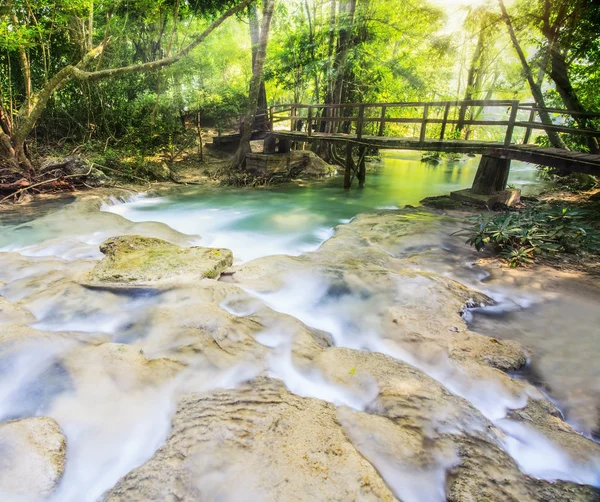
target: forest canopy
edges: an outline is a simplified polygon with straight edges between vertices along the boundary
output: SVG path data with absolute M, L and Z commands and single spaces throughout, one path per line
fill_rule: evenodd
M 186 116 L 201 112 L 203 123 L 214 128 L 226 127 L 228 118 L 246 113 L 249 105 L 249 91 L 266 7 L 273 10 L 263 42 L 268 43 L 256 90 L 259 107 L 279 103 L 345 103 L 480 99 L 521 99 L 565 109 L 586 112 L 600 112 L 600 7 L 594 0 L 528 0 L 451 3 L 452 8 L 444 8 L 445 2 L 413 0 L 294 0 L 232 1 L 156 0 L 9 0 L 0 10 L 0 157 L 31 168 L 30 160 L 52 146 L 69 144 L 87 148 L 133 148 L 151 152 L 177 141 L 184 132 Z M 592 152 L 598 143 L 581 141 L 565 145 L 564 139 L 554 138 L 566 146 Z M 594 121 L 572 117 L 572 125 L 584 128 L 598 128 Z

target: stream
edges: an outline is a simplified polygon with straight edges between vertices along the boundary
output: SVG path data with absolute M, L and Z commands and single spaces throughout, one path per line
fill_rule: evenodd
M 471 186 L 479 159 L 433 165 L 421 163 L 413 152 L 386 152 L 374 171 L 367 174 L 367 189 L 344 192 L 339 178 L 257 190 L 185 187 L 164 193 L 39 204 L 26 214 L 0 215 L 0 341 L 0 422 L 41 415 L 56 420 L 67 440 L 66 469 L 56 489 L 43 498 L 20 491 L 3 478 L 0 458 L 0 499 L 9 501 L 93 502 L 102 498 L 123 476 L 148 461 L 168 437 L 179 397 L 187 393 L 234 389 L 262 374 L 282 381 L 292 394 L 334 404 L 350 441 L 375 468 L 395 496 L 406 502 L 444 501 L 445 472 L 457 463 L 457 452 L 432 446 L 430 463 L 418 471 L 408 467 L 363 429 L 352 413 L 369 411 L 381 385 L 372 382 L 357 389 L 336 383 L 307 356 L 301 366 L 293 339 L 301 324 L 329 339 L 334 347 L 384 354 L 417 369 L 446 391 L 467 401 L 481 418 L 446 422 L 444 417 L 431 417 L 435 430 L 484 435 L 487 422 L 502 431 L 501 450 L 516 462 L 521 472 L 538 479 L 600 486 L 600 455 L 577 459 L 538 431 L 509 417 L 510 410 L 524 407 L 533 390 L 503 386 L 484 373 L 472 373 L 468 364 L 460 365 L 429 340 L 403 344 L 387 336 L 388 311 L 407 325 L 406 334 L 437 329 L 436 304 L 449 320 L 457 312 L 451 286 L 431 286 L 428 274 L 459 283 L 490 296 L 495 305 L 472 302 L 464 315 L 471 330 L 501 340 L 515 340 L 525 347 L 531 362 L 527 374 L 515 373 L 516 380 L 529 378 L 559 407 L 568 423 L 588 438 L 599 425 L 600 349 L 598 338 L 600 289 L 568 275 L 543 277 L 517 273 L 511 280 L 473 265 L 479 256 L 454 234 L 461 222 L 417 211 L 405 213 L 401 239 L 376 239 L 375 225 L 385 227 L 394 210 L 419 204 L 420 199 Z M 237 272 L 207 286 L 162 289 L 90 288 L 80 280 L 103 256 L 98 246 L 111 236 L 132 234 L 161 238 L 182 246 L 222 247 L 232 250 Z M 207 500 L 264 500 L 254 479 L 248 480 L 248 489 L 227 487 L 226 478 L 238 475 L 235 453 L 218 464 L 216 457 L 203 459 L 197 480 Z M 239 334 L 223 333 L 219 343 L 232 344 L 234 356 L 211 356 L 208 344 L 199 349 L 191 329 L 208 326 L 218 334 L 239 322 Z M 513 161 L 509 183 L 531 195 L 544 187 L 533 166 Z M 245 342 L 247 318 L 259 319 L 263 329 L 252 343 Z M 400 263 L 388 276 L 371 269 L 388 255 Z M 369 242 L 363 253 L 371 259 L 351 268 L 355 242 Z M 383 216 L 368 221 L 356 216 L 379 211 Z M 175 371 L 174 360 L 185 365 L 185 371 Z M 152 359 L 163 361 L 149 370 Z

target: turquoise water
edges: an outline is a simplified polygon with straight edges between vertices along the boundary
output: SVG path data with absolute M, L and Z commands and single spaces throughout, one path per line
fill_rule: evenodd
M 231 248 L 237 259 L 247 260 L 271 254 L 285 254 L 296 255 L 313 249 L 330 236 L 335 226 L 348 221 L 358 214 L 376 209 L 391 209 L 417 204 L 425 197 L 446 194 L 454 190 L 470 187 L 476 172 L 479 161 L 478 156 L 463 162 L 446 162 L 436 165 L 420 162 L 420 152 L 392 151 L 382 153 L 382 162 L 372 165 L 367 175 L 367 186 L 362 191 L 354 187 L 348 191 L 343 190 L 340 176 L 325 181 L 254 190 L 187 188 L 165 197 L 141 197 L 129 203 L 105 207 L 105 210 L 119 214 L 131 221 L 160 221 L 183 233 L 201 236 L 200 245 Z M 541 182 L 534 166 L 513 161 L 509 183 L 527 193 L 538 190 Z

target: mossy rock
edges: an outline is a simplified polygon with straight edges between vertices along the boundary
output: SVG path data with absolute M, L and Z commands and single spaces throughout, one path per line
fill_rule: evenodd
M 100 246 L 100 251 L 106 256 L 94 268 L 89 274 L 90 284 L 108 284 L 145 285 L 177 278 L 191 280 L 206 278 L 216 279 L 220 276 L 221 272 L 233 264 L 233 256 L 230 250 L 224 249 L 197 247 L 183 248 L 159 239 L 137 236 L 115 236 L 107 240 Z
M 444 210 L 459 209 L 463 209 L 464 207 L 463 203 L 459 201 L 453 199 L 447 196 L 442 196 L 438 197 L 430 197 L 426 198 L 421 201 L 422 204 L 432 208 Z

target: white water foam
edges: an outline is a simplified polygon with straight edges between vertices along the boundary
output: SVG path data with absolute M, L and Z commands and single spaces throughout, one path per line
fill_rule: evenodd
M 548 481 L 563 480 L 588 483 L 597 486 L 600 482 L 597 475 L 600 459 L 594 460 L 592 464 L 577 462 L 539 433 L 525 441 L 526 435 L 518 422 L 504 418 L 509 410 L 523 408 L 527 403 L 529 396 L 525 394 L 514 396 L 498 382 L 481 379 L 475 379 L 447 357 L 440 357 L 437 353 L 434 361 L 421 360 L 398 346 L 382 339 L 377 327 L 380 323 L 372 303 L 355 294 L 345 294 L 333 300 L 327 296 L 330 284 L 323 276 L 305 274 L 301 276 L 290 276 L 281 290 L 265 294 L 250 290 L 246 291 L 260 298 L 272 309 L 295 317 L 307 325 L 330 333 L 336 346 L 384 353 L 412 365 L 439 382 L 451 392 L 466 399 L 485 416 L 501 428 L 507 435 L 505 449 L 517 462 L 524 472 Z M 543 467 L 543 456 L 538 455 L 540 451 L 547 451 L 550 459 L 550 468 Z M 298 392 L 309 392 L 300 386 Z

